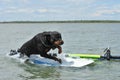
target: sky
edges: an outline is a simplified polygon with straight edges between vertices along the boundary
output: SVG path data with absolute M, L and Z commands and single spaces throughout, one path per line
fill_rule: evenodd
M 120 20 L 120 0 L 0 0 L 0 21 L 48 21 L 65 20 Z

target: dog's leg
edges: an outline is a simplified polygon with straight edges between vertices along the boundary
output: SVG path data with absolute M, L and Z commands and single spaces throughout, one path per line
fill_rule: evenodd
M 20 58 L 24 58 L 25 53 L 24 55 L 24 53 L 20 53 L 19 59 Z M 29 59 L 30 55 L 26 55 L 28 58 L 24 61 L 25 63 L 29 62 Z
M 56 47 L 58 48 L 58 52 L 59 54 L 62 53 L 62 49 L 61 46 Z
M 62 60 L 50 55 L 46 53 L 42 54 L 40 54 L 41 56 L 47 58 L 52 59 L 59 62 L 60 63 L 62 63 Z
M 22 53 L 21 52 L 19 58 L 25 57 L 24 56 L 24 54 Z

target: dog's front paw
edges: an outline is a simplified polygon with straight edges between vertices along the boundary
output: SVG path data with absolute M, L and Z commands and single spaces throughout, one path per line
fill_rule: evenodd
M 62 64 L 62 60 L 60 59 L 58 59 L 58 61 L 61 65 Z

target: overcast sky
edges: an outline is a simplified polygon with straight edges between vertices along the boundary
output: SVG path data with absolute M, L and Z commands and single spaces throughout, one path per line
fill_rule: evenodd
M 42 21 L 59 20 L 120 20 L 120 0 L 0 0 L 0 21 L 28 21 L 26 20 L 33 21 Z

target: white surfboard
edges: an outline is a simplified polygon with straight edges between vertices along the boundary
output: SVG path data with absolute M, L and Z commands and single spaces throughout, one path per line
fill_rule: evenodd
M 72 58 L 74 57 L 66 57 L 64 53 L 63 54 L 59 54 L 56 56 L 62 60 L 62 64 L 61 64 L 58 62 L 51 59 L 46 58 L 42 57 L 41 57 L 38 55 L 31 55 L 29 59 L 29 63 L 30 62 L 33 64 L 39 65 L 54 66 L 58 66 L 73 67 L 82 67 L 93 63 L 95 61 L 91 59 L 85 59 L 76 57 Z M 15 59 L 23 63 L 29 58 L 27 57 L 19 58 L 20 55 L 18 54 L 16 54 L 11 56 L 7 55 L 8 56 L 13 59 Z

